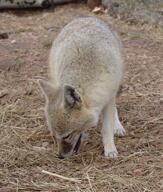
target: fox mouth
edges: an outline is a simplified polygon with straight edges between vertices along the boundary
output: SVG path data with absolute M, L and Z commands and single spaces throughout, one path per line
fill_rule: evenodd
M 77 154 L 80 148 L 82 136 L 82 135 L 81 133 L 75 145 L 73 150 L 75 154 L 76 153 Z

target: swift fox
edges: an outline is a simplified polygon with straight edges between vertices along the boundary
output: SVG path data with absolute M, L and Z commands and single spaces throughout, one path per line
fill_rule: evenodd
M 102 132 L 102 136 L 104 148 L 104 156 L 113 158 L 117 156 L 117 150 L 114 143 L 114 134 L 124 135 L 125 131 L 119 120 L 115 102 L 115 98 L 123 75 L 123 65 L 120 51 L 121 45 L 119 38 L 103 21 L 94 17 L 82 17 L 74 20 L 65 26 L 53 43 L 50 54 L 49 61 L 50 81 L 39 80 L 39 84 L 46 99 L 45 114 L 50 132 L 55 137 L 57 141 L 59 157 L 64 158 L 78 152 L 83 139 L 84 132 L 89 128 L 97 125 L 101 114 L 103 119 Z

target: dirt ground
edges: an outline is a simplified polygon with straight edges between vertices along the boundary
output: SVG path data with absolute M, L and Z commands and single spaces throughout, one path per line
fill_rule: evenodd
M 43 78 L 47 78 L 47 70 L 49 49 L 53 40 L 64 25 L 78 16 L 93 15 L 84 4 L 69 4 L 71 5 L 60 6 L 52 10 L 14 11 L 0 12 L 0 32 L 8 32 L 9 38 L 5 39 L 0 39 L 0 192 L 31 192 L 35 191 L 48 192 L 57 192 L 61 191 L 68 192 L 73 191 L 82 192 L 161 192 L 163 188 L 163 116 L 161 113 L 161 106 L 163 103 L 163 96 L 161 92 L 163 89 L 163 68 L 163 30 L 154 28 L 152 26 L 128 25 L 117 19 L 113 19 L 107 15 L 97 15 L 117 30 L 123 42 L 124 60 L 126 66 L 126 70 L 121 92 L 117 100 L 117 104 L 121 120 L 127 132 L 126 136 L 122 138 L 116 138 L 116 145 L 119 152 L 118 158 L 114 160 L 107 159 L 103 155 L 103 150 L 100 132 L 101 125 L 96 129 L 90 129 L 90 138 L 85 144 L 80 154 L 64 160 L 58 159 L 56 152 L 56 147 L 48 133 L 43 111 L 44 104 L 44 100 L 36 83 L 36 79 Z M 60 178 L 55 175 L 51 176 L 42 172 L 42 170 L 48 171 L 65 177 Z

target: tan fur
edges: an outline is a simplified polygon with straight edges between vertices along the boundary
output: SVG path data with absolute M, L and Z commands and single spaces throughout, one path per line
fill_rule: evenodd
M 115 157 L 117 153 L 114 143 L 114 132 L 117 132 L 122 135 L 125 131 L 119 121 L 115 104 L 115 97 L 119 87 L 123 74 L 123 68 L 120 50 L 121 48 L 121 44 L 117 35 L 102 21 L 94 17 L 82 17 L 74 20 L 67 25 L 63 29 L 55 40 L 52 47 L 49 60 L 50 64 L 50 78 L 49 82 L 40 79 L 40 85 L 46 98 L 46 103 L 45 112 L 48 123 L 48 126 L 51 132 L 57 139 L 58 143 L 59 153 L 63 158 L 73 154 L 73 150 L 81 134 L 86 131 L 89 127 L 97 125 L 101 113 L 104 112 L 104 121 L 102 131 L 105 155 L 111 157 Z

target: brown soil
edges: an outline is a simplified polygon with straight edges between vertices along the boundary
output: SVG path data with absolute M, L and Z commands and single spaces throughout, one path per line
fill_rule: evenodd
M 118 31 L 123 41 L 124 49 L 124 61 L 126 65 L 126 71 L 121 93 L 117 100 L 118 107 L 121 120 L 127 132 L 126 136 L 122 138 L 116 138 L 116 145 L 119 152 L 119 157 L 114 160 L 106 159 L 102 153 L 102 145 L 100 133 L 100 124 L 98 129 L 94 130 L 90 129 L 90 138 L 80 154 L 64 160 L 58 159 L 56 153 L 56 147 L 48 133 L 43 112 L 44 99 L 41 95 L 36 83 L 36 79 L 43 78 L 47 78 L 47 62 L 49 50 L 51 43 L 63 26 L 73 19 L 79 16 L 92 15 L 86 7 L 82 4 L 72 4 L 58 7 L 53 10 L 13 11 L 0 13 L 0 33 L 7 33 L 9 37 L 0 39 L 0 192 L 22 191 L 29 192 L 37 191 L 48 192 L 61 191 L 112 192 L 161 192 L 163 189 L 163 155 L 162 151 L 163 143 L 163 117 L 161 113 L 161 107 L 163 100 L 161 93 L 163 89 L 163 56 L 163 33 L 162 29 L 156 29 L 149 26 L 134 25 L 130 26 L 118 20 L 113 19 L 107 15 L 98 15 Z M 42 170 L 48 171 L 54 173 L 70 178 L 79 179 L 76 181 L 65 180 L 56 176 L 50 176 L 42 172 Z

